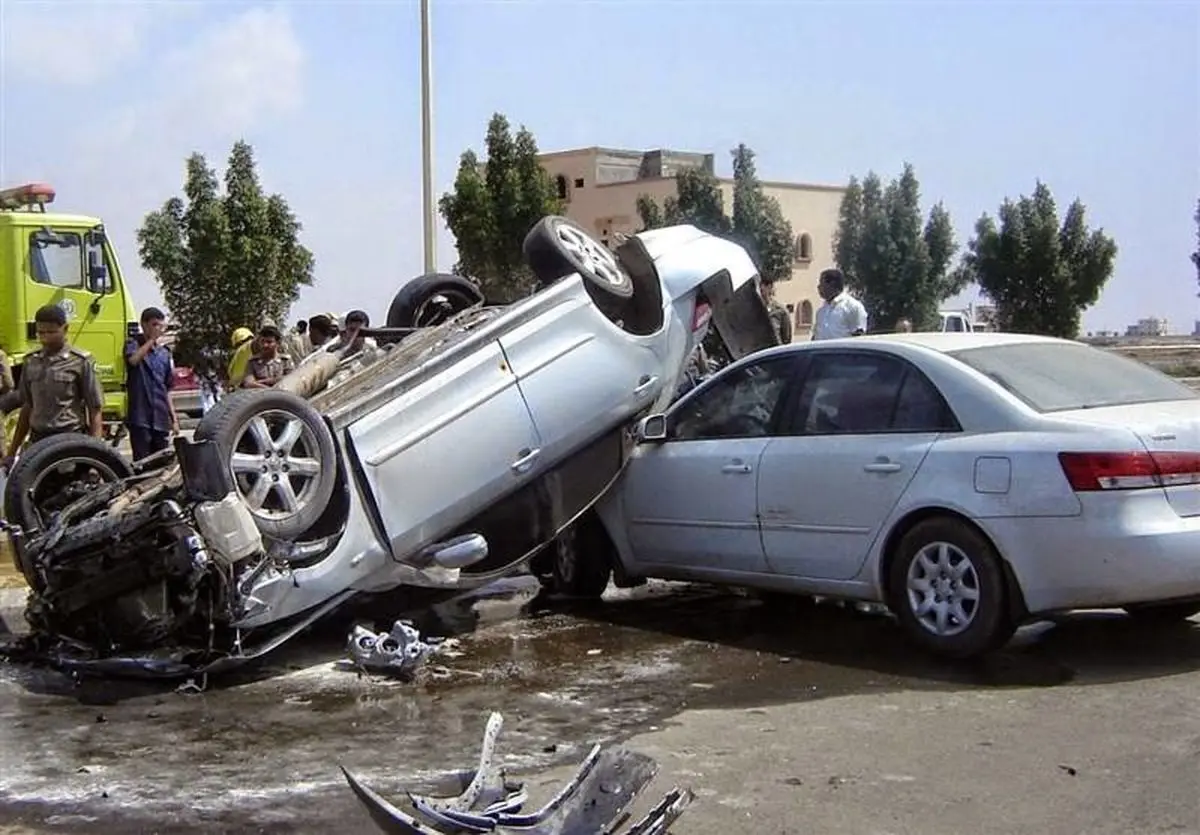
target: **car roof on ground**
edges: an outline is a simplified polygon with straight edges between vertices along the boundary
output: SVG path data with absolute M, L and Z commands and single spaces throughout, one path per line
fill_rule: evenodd
M 1040 343 L 1081 344 L 1051 337 L 1024 334 L 989 332 L 914 332 L 877 334 L 816 342 L 792 343 L 792 347 L 802 346 L 827 347 L 884 346 L 894 344 L 915 346 L 946 353 L 960 350 L 1018 344 Z

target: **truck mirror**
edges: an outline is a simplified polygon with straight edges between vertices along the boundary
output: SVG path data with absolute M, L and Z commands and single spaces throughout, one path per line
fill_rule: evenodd
M 102 247 L 106 240 L 106 234 L 103 226 L 97 226 L 88 231 L 86 240 L 89 246 Z
M 91 292 L 104 295 L 112 290 L 108 277 L 107 267 L 102 261 L 99 251 L 93 250 L 88 253 L 88 282 Z

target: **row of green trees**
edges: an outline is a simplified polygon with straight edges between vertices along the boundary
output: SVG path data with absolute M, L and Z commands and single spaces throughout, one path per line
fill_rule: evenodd
M 949 213 L 940 202 L 923 212 L 918 178 L 911 164 L 887 183 L 873 171 L 849 181 L 833 243 L 836 262 L 871 313 L 874 327 L 890 328 L 902 317 L 921 327 L 934 324 L 940 303 L 975 284 L 995 305 L 1000 329 L 1075 337 L 1083 311 L 1096 302 L 1113 269 L 1117 248 L 1111 237 L 1087 226 L 1084 205 L 1077 198 L 1061 218 L 1051 190 L 1039 180 L 1030 195 L 1004 200 L 995 217 L 984 213 L 960 256 Z M 298 240 L 302 227 L 282 196 L 263 191 L 250 145 L 238 141 L 229 156 L 223 183 L 200 153 L 187 159 L 183 197 L 173 197 L 146 218 L 137 236 L 142 265 L 155 275 L 170 311 L 184 328 L 179 351 L 190 358 L 203 349 L 225 349 L 231 330 L 268 319 L 282 322 L 302 289 L 313 284 L 314 258 Z M 555 184 L 539 163 L 537 141 L 523 125 L 514 134 L 507 118 L 495 113 L 488 126 L 485 145 L 486 164 L 470 149 L 462 155 L 453 188 L 440 200 L 440 210 L 457 243 L 459 258 L 454 271 L 477 280 L 488 298 L 502 303 L 529 293 L 534 281 L 521 257 L 521 243 L 528 229 L 541 217 L 564 211 Z M 756 172 L 755 153 L 743 144 L 732 150 L 732 208 L 727 214 L 721 181 L 699 168 L 683 169 L 676 178 L 676 194 L 659 204 L 645 195 L 636 202 L 643 229 L 686 222 L 743 244 L 767 280 L 789 279 L 799 244 L 777 201 L 765 192 Z M 1196 208 L 1197 250 L 1190 255 L 1200 285 L 1200 200 Z

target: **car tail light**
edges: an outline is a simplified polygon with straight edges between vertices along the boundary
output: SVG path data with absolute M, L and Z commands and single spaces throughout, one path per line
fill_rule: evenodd
M 1064 452 L 1059 454 L 1060 464 L 1072 488 L 1078 492 L 1109 490 L 1123 490 L 1173 486 L 1188 484 L 1200 484 L 1200 452 L 1122 452 L 1118 453 L 1098 452 L 1084 453 Z
M 694 332 L 707 325 L 711 317 L 711 308 L 710 304 L 704 301 L 698 301 L 695 307 L 692 324 L 692 331 Z

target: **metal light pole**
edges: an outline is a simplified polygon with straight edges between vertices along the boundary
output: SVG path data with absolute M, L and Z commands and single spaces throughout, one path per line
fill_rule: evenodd
M 424 252 L 424 273 L 436 273 L 436 217 L 433 190 L 434 169 L 432 139 L 432 92 L 431 69 L 430 0 L 420 0 L 421 36 L 421 94 L 422 116 L 422 173 Z

